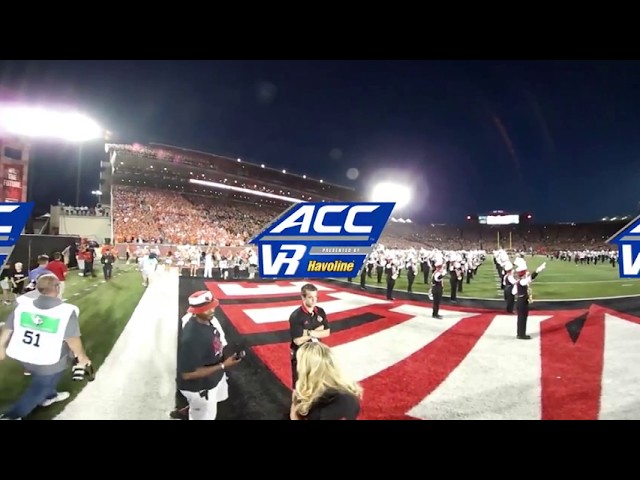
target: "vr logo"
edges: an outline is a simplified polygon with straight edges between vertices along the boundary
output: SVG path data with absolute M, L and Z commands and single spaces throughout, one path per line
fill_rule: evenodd
M 284 276 L 292 276 L 298 271 L 300 263 L 308 248 L 303 245 L 283 245 L 277 254 L 275 260 L 273 258 L 273 250 L 272 245 L 268 244 L 260 245 L 259 257 L 261 258 L 263 274 L 265 276 L 277 276 L 281 271 L 285 264 L 288 266 L 284 272 Z M 294 252 L 290 258 L 288 252 Z
M 361 267 L 373 244 L 377 243 L 396 203 L 369 203 L 321 202 L 323 203 L 300 203 L 286 211 L 261 233 L 249 242 L 258 246 L 259 255 L 258 260 L 261 277 L 273 279 L 346 277 L 354 276 Z
M 640 214 L 637 217 L 607 240 L 607 243 L 613 244 L 618 246 L 618 251 L 619 255 L 618 262 L 619 264 L 620 278 L 640 278 Z
M 637 245 L 635 254 L 632 244 L 624 244 L 620 246 L 621 253 L 620 268 L 624 277 L 636 277 L 640 276 L 640 249 L 640 245 Z
M 4 265 L 11 254 L 26 225 L 34 206 L 33 202 L 27 203 L 0 203 L 0 262 Z

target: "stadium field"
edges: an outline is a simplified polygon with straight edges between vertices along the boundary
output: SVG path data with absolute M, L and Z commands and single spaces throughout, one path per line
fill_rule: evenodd
M 80 308 L 80 324 L 84 346 L 96 369 L 103 363 L 129 320 L 144 291 L 140 276 L 133 266 L 123 266 L 115 269 L 113 279 L 106 284 L 96 268 L 97 278 L 85 278 L 78 276 L 77 271 L 70 271 L 66 280 L 65 299 Z M 26 387 L 28 381 L 17 361 L 8 358 L 0 363 L 0 411 L 17 399 Z M 70 370 L 58 387 L 60 391 L 68 391 L 72 394 L 69 399 L 45 408 L 37 408 L 27 419 L 52 419 L 76 396 L 87 382 L 72 382 Z M 0 317 L 3 322 L 13 306 L 1 305 L 0 310 Z
M 434 321 L 430 302 L 398 296 L 390 302 L 378 291 L 363 292 L 342 282 L 315 280 L 319 302 L 329 317 L 332 334 L 324 342 L 332 348 L 346 374 L 361 383 L 365 393 L 359 418 L 363 420 L 451 420 L 455 419 L 554 420 L 638 419 L 640 375 L 629 365 L 637 365 L 639 354 L 634 346 L 640 337 L 640 322 L 637 299 L 611 308 L 596 302 L 570 302 L 569 307 L 557 301 L 550 309 L 541 302 L 534 304 L 527 323 L 528 343 L 516 340 L 516 318 L 486 301 L 477 301 L 475 306 L 443 304 L 440 311 L 442 318 Z M 248 351 L 245 360 L 229 374 L 230 403 L 220 409 L 220 419 L 277 419 L 285 417 L 291 397 L 291 372 L 288 321 L 290 313 L 300 306 L 299 289 L 304 282 L 268 281 L 213 282 L 194 277 L 180 277 L 180 312 L 186 310 L 189 294 L 207 287 L 221 302 L 216 313 L 231 349 L 243 348 Z
M 547 267 L 535 281 L 532 288 L 535 300 L 552 300 L 591 299 L 610 297 L 623 297 L 635 295 L 640 295 L 640 281 L 632 279 L 620 279 L 618 266 L 612 267 L 610 263 L 600 264 L 578 264 L 557 260 L 549 260 L 543 256 L 527 256 L 526 260 L 530 271 L 534 271 L 539 265 L 546 261 Z M 503 293 L 498 287 L 499 278 L 490 255 L 478 270 L 478 274 L 467 285 L 466 278 L 463 287 L 463 291 L 458 293 L 458 298 L 503 299 Z M 413 293 L 424 293 L 430 288 L 423 283 L 423 274 L 419 272 L 414 283 Z M 405 271 L 396 282 L 395 290 L 406 292 L 407 288 L 407 283 Z M 386 288 L 386 279 L 383 274 L 382 284 L 377 283 L 374 271 L 373 278 L 367 278 L 367 286 Z M 449 281 L 445 279 L 445 298 L 450 295 Z M 353 279 L 354 284 L 359 282 L 359 277 Z

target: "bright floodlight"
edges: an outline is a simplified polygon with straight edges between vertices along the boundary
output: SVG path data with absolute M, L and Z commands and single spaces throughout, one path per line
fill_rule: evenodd
M 11 105 L 0 105 L 0 130 L 20 136 L 52 138 L 76 142 L 82 142 L 102 138 L 105 132 L 95 121 L 84 115 L 74 112 L 66 112 L 37 107 L 30 107 Z
M 380 183 L 375 186 L 372 192 L 372 196 L 371 201 L 378 202 L 396 202 L 396 209 L 400 209 L 408 205 L 412 199 L 412 192 L 410 188 L 404 185 L 391 183 Z

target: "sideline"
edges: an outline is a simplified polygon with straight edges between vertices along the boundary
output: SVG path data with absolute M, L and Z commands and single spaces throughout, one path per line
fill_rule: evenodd
M 169 420 L 169 412 L 174 409 L 177 336 L 177 324 L 175 320 L 178 310 L 178 272 L 157 271 L 126 326 L 99 370 L 94 381 L 87 384 L 73 401 L 68 404 L 54 420 Z

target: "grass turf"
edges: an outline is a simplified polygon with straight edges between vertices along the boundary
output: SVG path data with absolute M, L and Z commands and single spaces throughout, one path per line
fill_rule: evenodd
M 630 279 L 620 279 L 618 267 L 613 268 L 609 263 L 587 264 L 578 264 L 556 260 L 550 260 L 542 256 L 531 257 L 527 255 L 526 260 L 530 271 L 534 271 L 539 265 L 546 261 L 548 266 L 535 281 L 532 288 L 535 300 L 561 300 L 640 295 L 640 280 Z M 467 284 L 465 279 L 462 292 L 457 293 L 459 298 L 499 299 L 503 297 L 503 292 L 498 287 L 499 278 L 490 255 L 478 270 L 478 274 Z M 418 272 L 412 289 L 416 293 L 425 293 L 431 287 L 424 284 L 422 272 Z M 367 286 L 386 288 L 386 278 L 383 274 L 382 283 L 378 284 L 375 271 L 372 278 L 367 278 Z M 395 290 L 407 291 L 407 282 L 404 270 L 401 277 L 396 281 Z M 448 280 L 445 280 L 445 296 L 450 296 L 450 286 Z M 355 277 L 352 282 L 359 283 L 359 277 Z

